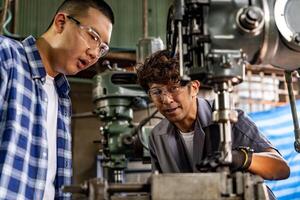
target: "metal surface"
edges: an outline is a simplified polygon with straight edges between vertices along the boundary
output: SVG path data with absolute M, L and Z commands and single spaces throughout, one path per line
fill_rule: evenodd
M 201 173 L 165 174 L 152 175 L 151 179 L 151 194 L 152 200 L 180 200 L 184 199 L 189 200 L 267 200 L 269 199 L 267 190 L 262 178 L 246 173 L 242 173 L 240 172 L 230 175 L 224 172 L 217 172 L 213 173 Z
M 173 174 L 157 175 L 153 175 L 151 185 L 152 183 L 151 191 L 152 195 L 152 200 L 180 200 L 184 199 L 195 200 L 205 199 L 206 200 L 210 199 L 213 200 L 221 199 L 221 194 L 225 194 L 226 192 L 227 178 L 227 174 L 219 173 L 206 173 L 204 174 Z
M 243 18 L 244 12 L 245 10 L 250 8 L 259 10 L 262 12 L 263 8 L 262 7 L 262 3 L 266 0 L 258 1 L 252 1 L 251 7 L 248 0 L 243 0 L 235 1 L 237 0 L 225 1 L 216 1 L 212 0 L 208 8 L 207 19 L 205 23 L 207 28 L 207 32 L 209 35 L 211 40 L 209 49 L 215 50 L 213 49 L 234 50 L 241 50 L 246 53 L 249 61 L 253 60 L 256 53 L 257 49 L 263 41 L 263 33 L 262 35 L 265 20 L 264 19 L 260 22 L 258 26 L 251 29 L 242 28 L 240 19 Z M 247 42 L 247 45 L 244 43 Z
M 298 8 L 300 7 L 300 1 L 296 0 L 283 0 L 279 1 L 277 0 L 274 7 L 274 15 L 276 24 L 281 35 L 287 43 L 286 44 L 297 51 L 300 51 L 300 24 L 298 20 L 297 19 L 299 16 Z
M 150 189 L 149 188 L 149 184 L 145 183 L 135 183 L 137 184 L 131 183 L 127 184 L 109 183 L 106 181 L 102 179 L 98 178 L 95 178 L 85 182 L 81 185 L 71 186 L 64 186 L 62 190 L 64 191 L 62 192 L 77 194 L 82 194 L 86 196 L 89 200 L 98 200 L 121 199 L 149 199 L 149 196 L 146 196 L 147 192 L 149 193 Z M 140 193 L 139 195 L 131 196 L 133 198 L 125 198 L 127 197 L 129 193 Z M 122 196 L 115 195 L 115 193 L 123 193 Z M 115 197 L 113 198 L 110 197 Z
M 64 192 L 70 192 L 74 194 L 78 193 L 86 195 L 89 200 L 127 199 L 137 199 L 142 200 L 146 199 L 157 200 L 233 200 L 267 200 L 269 199 L 267 190 L 262 178 L 246 173 L 237 173 L 230 175 L 228 173 L 220 172 L 214 173 L 198 173 L 168 174 L 155 174 L 150 177 L 148 183 L 137 183 L 125 184 L 109 183 L 101 179 L 92 179 L 79 186 L 70 186 L 62 188 Z
M 183 16 L 183 22 L 186 24 L 183 28 L 183 36 L 187 39 L 183 42 L 187 48 L 183 52 L 185 56 L 184 62 L 185 67 L 208 68 L 207 73 L 210 74 L 210 68 L 209 63 L 205 62 L 213 51 L 237 51 L 242 50 L 247 56 L 246 60 L 252 64 L 256 63 L 269 64 L 285 69 L 292 70 L 297 69 L 300 62 L 299 50 L 298 47 L 300 44 L 295 41 L 299 39 L 296 34 L 300 31 L 300 23 L 295 19 L 299 18 L 300 13 L 295 11 L 300 2 L 296 0 L 283 1 L 275 0 L 232 0 L 224 1 L 212 0 L 208 2 L 197 0 L 186 0 L 184 3 L 185 13 L 189 13 Z M 196 33 L 192 31 L 198 25 L 200 32 Z M 249 24 L 245 27 L 242 27 L 245 21 Z M 201 62 L 200 54 L 203 54 L 203 62 Z M 189 74 L 194 75 L 196 71 L 193 71 Z M 249 18 L 245 20 L 245 14 Z M 291 34 L 285 34 L 287 30 Z M 281 24 L 277 28 L 276 24 Z M 291 50 L 290 47 L 296 47 Z M 289 59 L 281 59 L 283 58 L 291 58 Z M 177 1 L 174 1 L 175 6 Z

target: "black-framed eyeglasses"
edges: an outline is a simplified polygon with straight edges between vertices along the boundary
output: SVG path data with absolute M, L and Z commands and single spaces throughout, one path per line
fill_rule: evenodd
M 150 88 L 148 91 L 148 95 L 154 100 L 160 100 L 163 94 L 164 95 L 172 95 L 173 97 L 179 95 L 182 91 L 183 88 L 189 84 L 189 82 L 181 82 L 180 80 L 180 82 L 173 84 L 167 85 L 163 87 L 157 88 L 159 87 Z
M 67 15 L 67 18 L 74 22 L 83 32 L 82 31 L 82 35 L 85 40 L 90 46 L 91 49 L 98 49 L 99 52 L 97 56 L 99 58 L 104 56 L 108 53 L 109 49 L 109 46 L 105 43 L 103 41 L 100 35 L 92 28 L 88 26 L 82 25 L 78 20 L 71 16 Z

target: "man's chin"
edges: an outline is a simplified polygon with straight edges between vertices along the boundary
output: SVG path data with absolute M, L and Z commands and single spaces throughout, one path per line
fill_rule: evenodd
M 167 118 L 171 118 L 170 119 L 174 118 L 178 118 L 180 114 L 179 109 L 177 109 L 171 112 L 164 112 L 164 116 Z
M 66 73 L 63 74 L 67 75 L 75 75 L 84 69 L 79 68 L 75 66 L 74 67 L 67 69 L 66 68 Z
M 170 122 L 174 123 L 180 121 L 180 116 L 176 115 L 170 116 L 165 115 L 165 116 Z
M 65 75 L 72 76 L 72 75 L 76 75 L 79 71 L 73 71 L 68 70 L 60 72 Z

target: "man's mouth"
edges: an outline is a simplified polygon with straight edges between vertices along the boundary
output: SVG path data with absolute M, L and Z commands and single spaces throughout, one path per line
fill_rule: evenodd
M 174 107 L 176 108 L 172 108 L 164 109 L 164 111 L 165 113 L 170 114 L 176 111 L 178 107 Z
M 86 67 L 87 65 L 88 67 L 89 61 L 84 59 L 83 59 L 79 59 L 79 68 L 82 69 Z

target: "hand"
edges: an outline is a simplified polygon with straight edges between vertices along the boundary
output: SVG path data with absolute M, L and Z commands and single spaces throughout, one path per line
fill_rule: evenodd
M 251 148 L 247 147 L 239 147 L 239 148 L 232 150 L 232 164 L 231 162 L 230 168 L 232 172 L 239 171 L 243 171 L 248 169 L 252 161 L 252 157 L 253 151 Z

